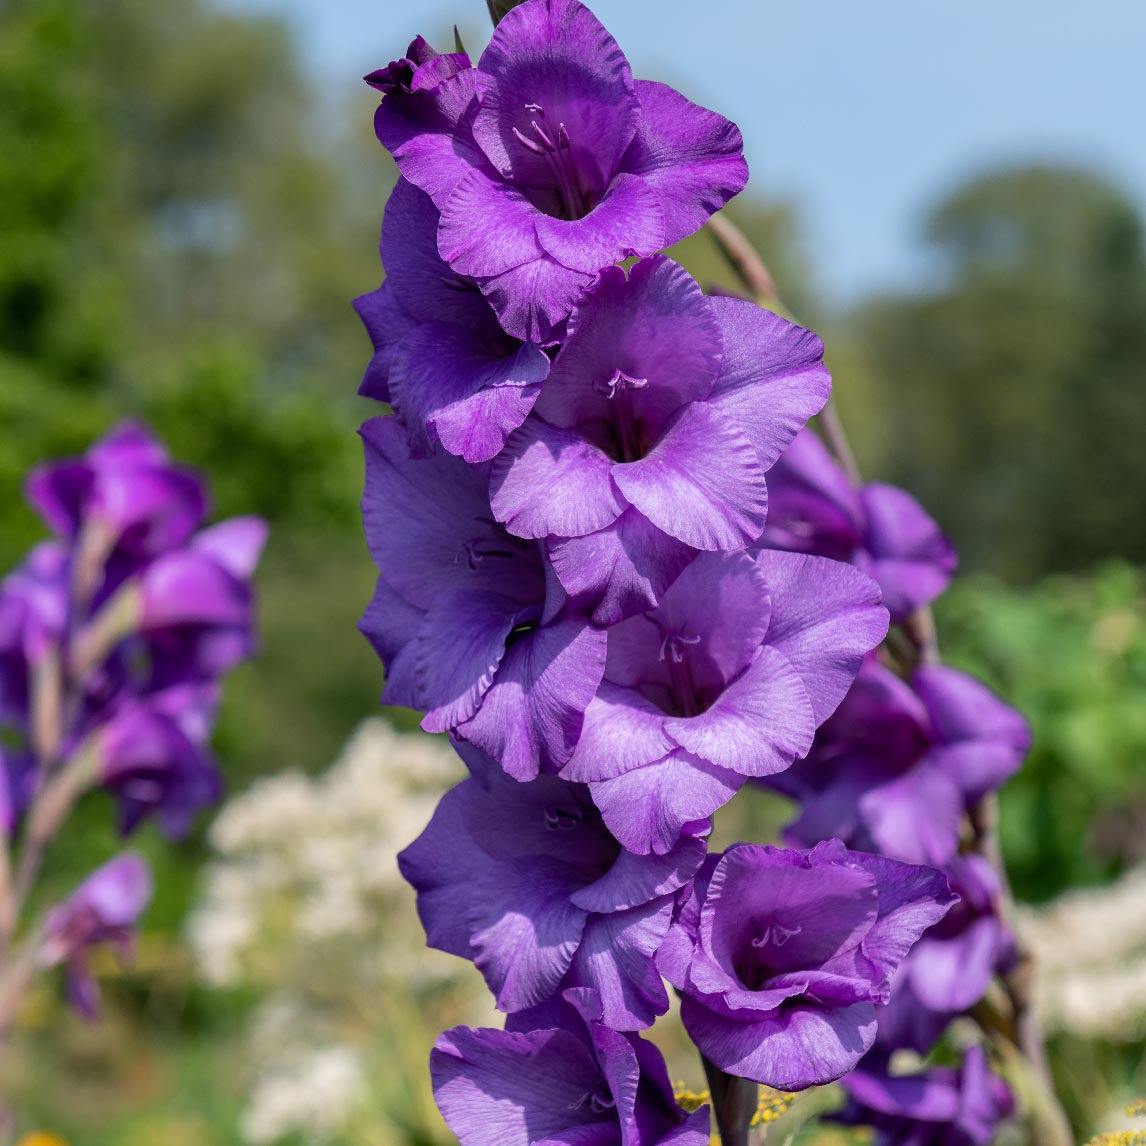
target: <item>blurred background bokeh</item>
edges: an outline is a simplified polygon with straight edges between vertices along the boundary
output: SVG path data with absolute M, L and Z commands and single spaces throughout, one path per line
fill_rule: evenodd
M 263 654 L 233 675 L 217 745 L 235 801 L 218 823 L 175 847 L 143 833 L 159 886 L 133 972 L 108 967 L 106 1023 L 90 1028 L 62 1012 L 48 983 L 31 1001 L 0 1085 L 0 1097 L 73 1146 L 225 1146 L 259 1142 L 424 1146 L 448 1141 L 426 1100 L 423 1057 L 437 1027 L 484 1014 L 474 971 L 426 958 L 409 899 L 379 874 L 452 774 L 435 749 L 367 725 L 328 775 L 316 781 L 377 706 L 381 669 L 354 627 L 373 583 L 356 513 L 362 473 L 355 427 L 371 411 L 354 393 L 370 349 L 348 302 L 378 284 L 377 229 L 394 171 L 372 138 L 372 94 L 357 77 L 399 55 L 415 32 L 480 49 L 488 34 L 482 0 L 231 0 L 0 0 L 0 568 L 8 569 L 40 532 L 19 494 L 22 475 L 39 458 L 77 453 L 124 413 L 146 417 L 179 458 L 207 469 L 218 515 L 260 512 L 274 527 L 260 575 Z M 602 0 L 594 6 L 642 75 L 665 80 L 736 119 L 745 133 L 754 181 L 730 212 L 764 252 L 789 308 L 825 336 L 840 403 L 865 473 L 909 487 L 955 538 L 963 576 L 938 609 L 945 656 L 983 677 L 1032 718 L 1037 742 L 1024 772 L 1003 793 L 1003 837 L 1019 897 L 1037 906 L 1079 887 L 1107 912 L 1073 938 L 1095 965 L 1092 990 L 1102 994 L 1106 963 L 1129 977 L 1113 1022 L 1087 1021 L 1086 984 L 1071 983 L 1078 1006 L 1049 1009 L 1056 1074 L 1080 1131 L 1094 1128 L 1127 1094 L 1146 1092 L 1146 889 L 1133 873 L 1146 859 L 1146 249 L 1146 140 L 1141 131 L 1146 10 L 1134 0 L 987 3 L 778 6 L 752 0 Z M 104 807 L 85 809 L 51 856 L 49 890 L 66 888 L 115 848 Z M 367 785 L 388 766 L 410 806 L 372 834 L 338 769 Z M 678 252 L 702 283 L 729 278 L 703 234 Z M 785 815 L 763 798 L 741 814 L 763 831 Z M 341 894 L 355 903 L 341 915 L 304 910 Z M 383 711 L 393 728 L 413 728 L 409 712 Z

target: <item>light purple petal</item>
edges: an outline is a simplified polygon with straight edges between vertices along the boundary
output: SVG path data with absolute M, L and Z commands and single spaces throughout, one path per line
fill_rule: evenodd
M 703 1054 L 724 1071 L 786 1091 L 797 1091 L 836 1080 L 853 1068 L 874 1042 L 876 1031 L 875 1009 L 869 1002 L 825 1010 L 813 1005 L 788 1007 L 769 1018 L 751 1022 L 741 1022 L 719 1015 L 688 995 L 682 999 L 681 1015 L 686 1030 Z
M 720 375 L 713 389 L 711 402 L 741 427 L 757 451 L 762 467 L 769 470 L 812 416 L 821 410 L 830 394 L 831 378 L 823 363 L 823 343 L 814 333 L 798 326 L 765 309 L 739 299 L 715 296 L 711 301 L 723 335 L 724 353 Z
M 922 761 L 893 780 L 872 788 L 859 798 L 861 818 L 879 849 L 887 855 L 907 862 L 940 866 L 953 858 L 957 851 L 965 802 L 957 784 L 937 766 Z
M 592 623 L 608 626 L 656 607 L 664 593 L 698 552 L 661 531 L 633 507 L 628 507 L 610 526 L 584 537 L 556 539 L 547 546 L 550 562 L 569 597 L 589 611 Z
M 244 580 L 250 579 L 255 571 L 269 532 L 269 527 L 264 519 L 252 515 L 227 519 L 199 532 L 191 541 L 191 547 L 210 556 L 237 578 Z
M 479 170 L 471 170 L 455 188 L 443 206 L 438 235 L 439 253 L 456 273 L 477 278 L 494 276 L 537 260 L 545 254 L 536 236 L 536 222 L 542 215 L 522 190 L 510 186 Z
M 499 1010 L 514 1011 L 533 1006 L 554 994 L 578 949 L 587 916 L 568 899 L 576 885 L 577 873 L 564 864 L 536 856 L 499 864 L 489 875 L 473 884 L 467 916 L 475 962 L 493 993 Z
M 673 849 L 687 827 L 704 821 L 731 799 L 743 785 L 744 777 L 678 751 L 655 764 L 629 772 L 616 778 L 590 785 L 593 799 L 609 829 L 625 848 L 639 854 L 665 854 Z
M 674 744 L 665 731 L 665 714 L 639 692 L 604 681 L 586 709 L 580 737 L 575 750 L 562 772 L 563 778 L 581 782 L 605 780 L 659 760 L 673 751 Z
M 624 912 L 591 915 L 586 924 L 582 940 L 570 968 L 568 982 L 594 988 L 601 994 L 604 1024 L 616 1031 L 638 1030 L 649 1026 L 668 1009 L 669 1000 L 653 958 L 668 929 L 672 912 L 672 897 L 664 898 Z
M 510 532 L 522 537 L 583 536 L 610 525 L 627 506 L 612 483 L 612 459 L 577 434 L 550 425 L 534 416 L 511 436 L 503 453 L 494 461 L 491 482 L 491 501 L 494 514 Z
M 863 657 L 883 640 L 888 630 L 888 613 L 880 604 L 880 588 L 869 578 L 849 565 L 823 558 L 763 549 L 756 558 L 772 596 L 772 610 L 766 642 L 784 655 L 803 680 L 811 701 L 816 725 L 822 724 L 835 710 L 855 679 Z
M 674 244 L 697 230 L 747 184 L 748 175 L 741 134 L 735 125 L 716 113 L 690 102 L 673 88 L 659 82 L 636 80 L 636 90 L 642 113 L 635 137 L 621 163 L 621 169 L 641 176 L 660 196 L 665 212 L 667 233 L 664 245 Z
M 499 760 L 505 772 L 521 781 L 537 775 L 538 769 L 555 770 L 567 761 L 581 733 L 584 711 L 595 694 L 604 670 L 606 634 L 575 618 L 546 625 L 511 642 L 494 681 L 473 717 L 459 727 L 459 734 Z M 449 657 L 443 657 L 441 644 L 436 651 L 441 660 L 453 660 L 457 654 L 454 646 Z
M 445 1119 L 462 1146 L 532 1146 L 536 1143 L 566 1143 L 581 1146 L 586 1140 L 567 1136 L 580 1122 L 575 1110 L 602 1084 L 601 1071 L 588 1046 L 576 1034 L 560 1029 L 523 1032 L 458 1027 L 446 1032 L 437 1040 L 430 1063 L 435 1099 Z
M 479 284 L 482 292 L 496 312 L 499 322 L 506 333 L 514 338 L 546 345 L 559 341 L 561 329 L 583 291 L 593 281 L 591 275 L 565 267 L 546 254 L 533 260 L 492 275 L 481 277 Z
M 674 741 L 694 755 L 745 776 L 767 776 L 785 769 L 810 749 L 815 733 L 812 705 L 801 678 L 781 653 L 766 645 L 751 666 L 725 690 L 707 710 L 697 716 L 667 720 L 665 728 Z
M 704 861 L 706 849 L 703 840 L 687 835 L 666 855 L 649 855 L 641 856 L 623 850 L 608 872 L 595 882 L 580 889 L 571 897 L 572 903 L 590 912 L 607 913 L 643 905 L 659 897 L 666 896 L 682 887 L 696 872 Z
M 613 466 L 613 481 L 624 496 L 664 532 L 695 548 L 705 550 L 735 550 L 759 538 L 767 512 L 767 492 L 763 473 L 752 445 L 728 418 L 698 402 L 686 408 L 644 459 Z
M 545 251 L 563 266 L 587 274 L 593 274 L 631 256 L 651 256 L 664 245 L 665 228 L 663 211 L 658 197 L 642 180 L 622 174 L 613 180 L 603 198 L 582 218 L 567 220 L 543 214 L 535 222 L 537 240 Z
M 494 594 L 462 590 L 455 590 L 442 596 L 437 605 L 427 613 L 418 630 L 415 653 L 418 693 L 427 710 L 421 726 L 427 731 L 443 733 L 470 719 L 491 685 L 505 652 L 507 639 L 515 624 L 513 606 Z

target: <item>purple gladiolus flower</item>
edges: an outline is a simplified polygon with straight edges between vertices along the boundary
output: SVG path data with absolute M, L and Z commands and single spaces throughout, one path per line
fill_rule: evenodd
M 453 731 L 498 759 L 505 771 L 521 781 L 543 769 L 554 771 L 567 760 L 580 733 L 584 710 L 596 692 L 604 667 L 606 635 L 566 607 L 565 593 L 544 567 L 539 543 L 513 537 L 493 520 L 489 506 L 487 473 L 439 450 L 427 459 L 411 458 L 405 434 L 392 416 L 369 420 L 362 428 L 367 468 L 363 512 L 368 542 L 379 572 L 377 591 L 360 625 L 382 658 L 388 672 L 383 701 L 427 710 L 422 727 L 434 732 Z
M 708 1146 L 709 1112 L 707 1106 L 689 1115 L 677 1106 L 660 1051 L 635 1035 L 615 1032 L 603 1019 L 599 1000 L 591 989 L 566 990 L 554 1023 L 541 1030 L 510 1030 L 455 1028 L 441 1035 L 430 1057 L 434 1094 L 445 1120 L 463 1146 L 531 1146 L 538 1143 L 575 1143 L 579 1146 Z
M 124 854 L 101 866 L 65 901 L 48 914 L 38 955 L 39 964 L 46 967 L 65 965 L 68 998 L 73 1008 L 85 1018 L 96 1018 L 99 1010 L 99 985 L 87 964 L 92 947 L 110 943 L 118 947 L 122 958 L 129 955 L 133 944 L 135 926 L 152 895 L 151 878 L 146 862 L 134 854 Z
M 172 837 L 184 836 L 197 812 L 218 799 L 222 791 L 222 780 L 205 742 L 212 724 L 218 694 L 212 685 L 181 685 L 141 698 L 130 697 L 119 704 L 112 713 L 105 715 L 93 739 L 99 772 L 98 782 L 114 796 L 119 804 L 121 834 L 131 834 L 148 815 L 154 814 L 165 831 Z
M 493 464 L 492 506 L 496 515 L 515 534 L 527 537 L 584 538 L 610 530 L 627 557 L 627 566 L 600 562 L 600 540 L 554 547 L 553 558 L 560 577 L 576 595 L 605 591 L 610 580 L 636 580 L 630 566 L 643 573 L 647 584 L 642 605 L 650 606 L 692 550 L 739 550 L 759 538 L 767 511 L 766 472 L 798 430 L 826 401 L 831 381 L 822 364 L 822 344 L 814 335 L 742 300 L 706 298 L 685 270 L 660 255 L 636 264 L 629 274 L 610 266 L 582 299 L 570 321 L 568 336 L 531 415 Z
M 787 1091 L 832 1081 L 852 1069 L 875 1041 L 875 1005 L 888 1001 L 890 976 L 922 933 L 944 915 L 955 899 L 941 872 L 847 850 L 835 839 L 803 852 L 739 843 L 706 863 L 657 958 L 662 972 L 682 993 L 682 1022 L 701 1052 L 722 1070 Z
M 780 772 L 809 750 L 816 727 L 832 713 L 850 685 L 865 653 L 884 638 L 888 622 L 874 582 L 850 566 L 816 557 L 768 551 L 754 559 L 745 554 L 699 556 L 679 576 L 656 609 L 610 628 L 604 682 L 586 709 L 580 741 L 561 775 L 588 784 L 609 828 L 628 849 L 640 853 L 671 851 L 691 823 L 704 820 L 730 799 L 748 779 Z
M 82 527 L 93 528 L 101 534 L 105 557 L 113 545 L 125 558 L 146 559 L 184 543 L 201 523 L 208 508 L 202 481 L 192 469 L 171 462 L 164 448 L 141 423 L 124 422 L 95 444 L 83 458 L 45 464 L 31 471 L 26 486 L 26 497 L 56 533 L 70 540 L 78 539 Z
M 539 346 L 511 338 L 501 330 L 495 314 L 474 283 L 455 274 L 437 253 L 436 238 L 439 215 L 430 197 L 403 179 L 396 186 L 385 211 L 381 248 L 387 278 L 379 290 L 356 301 L 358 311 L 377 348 L 360 392 L 391 404 L 410 433 L 415 450 L 438 441 L 450 452 L 473 462 L 487 461 L 502 449 L 509 434 L 525 420 L 550 369 L 550 360 Z
M 617 1031 L 647 1027 L 668 1008 L 668 998 L 653 958 L 668 929 L 677 892 L 699 868 L 705 856 L 704 841 L 687 834 L 664 856 L 638 856 L 626 851 L 606 828 L 586 786 L 543 775 L 525 784 L 507 778 L 495 762 L 461 745 L 462 754 L 474 775 L 445 795 L 425 833 L 398 857 L 402 873 L 418 892 L 418 909 L 431 945 L 476 962 L 504 1012 L 520 1012 L 543 1005 L 568 987 L 592 987 L 599 993 L 605 1023 Z
M 762 544 L 776 548 L 816 554 L 854 563 L 879 583 L 893 622 L 903 621 L 913 610 L 934 600 L 948 586 L 956 565 L 956 552 L 946 536 L 912 496 L 896 487 L 882 483 L 867 483 L 857 490 L 812 431 L 803 430 L 769 473 L 770 508 Z
M 690 102 L 665 85 L 634 80 L 621 49 L 588 9 L 574 0 L 528 0 L 505 15 L 475 69 L 434 59 L 412 69 L 402 64 L 386 69 L 386 93 L 374 122 L 379 139 L 394 156 L 404 177 L 430 194 L 442 214 L 437 246 L 456 272 L 478 281 L 509 335 L 544 343 L 571 311 L 578 294 L 599 271 L 632 255 L 648 256 L 690 234 L 743 187 L 748 178 L 739 131 L 727 120 Z
M 910 1048 L 922 1054 L 930 1050 L 952 1018 L 974 1006 L 986 992 L 992 978 L 1010 969 L 1016 957 L 1014 938 L 997 911 L 1001 890 L 998 875 L 982 856 L 971 854 L 954 858 L 944 869 L 951 888 L 960 898 L 949 913 L 925 933 L 901 965 L 893 979 L 890 1003 L 878 1010 L 878 1047 L 884 1054 L 900 1048 Z
M 1002 1121 L 1014 1111 L 1014 1098 L 1004 1081 L 991 1073 L 981 1047 L 968 1048 L 959 1071 L 938 1067 L 916 1075 L 889 1076 L 873 1070 L 857 1070 L 842 1081 L 850 1100 L 845 1109 L 828 1117 L 843 1124 L 870 1126 L 876 1131 L 873 1146 L 988 1146 Z
M 822 728 L 808 758 L 768 784 L 802 802 L 801 817 L 787 830 L 792 843 L 807 844 L 829 836 L 839 836 L 851 846 L 873 850 L 907 861 L 945 865 L 957 854 L 962 817 L 973 803 L 1002 784 L 1018 769 L 1031 741 L 1027 722 L 975 679 L 948 667 L 919 668 L 909 685 L 870 657 L 864 664 L 854 686 L 830 721 Z

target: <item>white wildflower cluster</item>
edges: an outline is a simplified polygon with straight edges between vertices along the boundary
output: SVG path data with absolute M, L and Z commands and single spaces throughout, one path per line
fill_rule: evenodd
M 345 1046 L 333 1046 L 315 1049 L 277 1066 L 257 1080 L 241 1125 L 243 1138 L 254 1146 L 268 1146 L 290 1135 L 299 1135 L 309 1141 L 325 1142 L 331 1140 L 343 1127 L 347 1111 L 353 1109 L 365 1096 L 366 1080 L 361 1063 L 352 1049 Z
M 451 991 L 450 1006 L 469 1006 L 459 961 L 426 948 L 412 893 L 398 872 L 396 855 L 424 829 L 441 794 L 465 774 L 461 763 L 445 743 L 420 734 L 399 734 L 381 719 L 370 719 L 358 729 L 334 765 L 317 778 L 293 771 L 261 781 L 229 803 L 215 821 L 211 837 L 218 856 L 207 869 L 203 896 L 190 921 L 190 937 L 203 977 L 215 987 L 242 986 L 262 992 L 247 1038 L 254 1076 L 241 1131 L 251 1146 L 268 1146 L 293 1135 L 314 1146 L 339 1141 L 372 1086 L 380 1036 L 385 1042 L 388 1024 L 422 1022 L 425 1005 L 435 992 Z M 426 1031 L 417 1066 L 421 1075 L 431 1033 Z M 420 1042 L 403 1035 L 398 1044 Z M 398 1069 L 391 1056 L 388 1074 Z
M 1021 910 L 1017 927 L 1035 955 L 1035 1001 L 1041 1017 L 1048 1030 L 1063 1030 L 1088 1038 L 1134 1041 L 1146 1035 L 1146 866 L 1130 871 L 1108 888 L 1073 890 L 1042 908 Z

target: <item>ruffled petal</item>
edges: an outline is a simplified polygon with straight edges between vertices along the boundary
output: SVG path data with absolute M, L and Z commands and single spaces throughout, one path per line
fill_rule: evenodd
M 673 751 L 674 744 L 665 731 L 665 714 L 638 692 L 604 681 L 587 708 L 577 747 L 562 772 L 564 778 L 580 782 L 606 780 L 659 760 Z
M 751 441 L 765 470 L 772 466 L 812 416 L 821 410 L 830 394 L 831 378 L 823 363 L 823 344 L 817 335 L 747 301 L 725 297 L 713 297 L 712 302 L 723 335 L 724 351 L 721 372 L 713 390 L 711 403 L 735 420 Z
M 759 538 L 767 513 L 767 491 L 763 472 L 752 445 L 727 417 L 699 402 L 686 408 L 644 459 L 614 466 L 613 479 L 621 493 L 660 529 L 688 545 L 701 550 L 736 550 Z
M 519 780 L 529 780 L 541 770 L 554 771 L 567 761 L 581 733 L 584 712 L 597 690 L 604 669 L 606 634 L 576 618 L 541 627 L 514 640 L 500 665 L 495 680 L 473 717 L 459 727 L 459 734 L 498 760 L 508 774 Z M 456 659 L 456 648 L 451 645 L 450 657 L 442 657 L 440 644 L 437 656 L 448 661 Z
M 612 482 L 613 462 L 606 454 L 579 436 L 533 417 L 509 438 L 505 449 L 494 462 L 491 483 L 491 501 L 494 515 L 512 533 L 522 537 L 582 536 L 606 527 L 618 518 L 626 506 Z
M 677 744 L 704 760 L 747 777 L 760 777 L 784 770 L 810 749 L 815 733 L 812 705 L 801 679 L 783 655 L 766 645 L 751 666 L 719 696 L 707 710 L 696 716 L 666 720 L 665 729 Z
M 809 694 L 817 727 L 833 713 L 853 683 L 864 656 L 882 641 L 888 630 L 888 613 L 880 604 L 880 586 L 851 566 L 824 558 L 764 549 L 756 558 L 772 597 L 772 609 L 766 643 L 783 654 L 800 676 Z
M 690 825 L 700 825 L 736 794 L 743 785 L 744 777 L 678 751 L 655 764 L 628 772 L 616 778 L 590 785 L 592 797 L 609 829 L 624 847 L 639 854 L 670 852 Z
M 561 158 L 575 171 L 584 191 L 600 194 L 608 184 L 635 133 L 641 112 L 628 62 L 615 40 L 587 8 L 573 0 L 553 0 L 514 8 L 502 19 L 478 65 L 478 86 L 481 107 L 474 124 L 474 136 L 495 168 L 521 186 L 546 188 L 554 181 L 549 161 L 523 145 L 519 137 L 537 141 L 535 123 L 556 144 L 562 128 L 568 141 Z
M 797 1091 L 836 1080 L 851 1070 L 874 1043 L 876 1031 L 875 1008 L 869 1003 L 857 1003 L 843 1008 L 822 1009 L 813 1005 L 788 1007 L 765 1019 L 743 1022 L 721 1016 L 686 994 L 680 1010 L 685 1028 L 702 1053 L 722 1070 L 784 1091 Z
M 672 87 L 658 82 L 636 80 L 636 93 L 641 105 L 641 117 L 633 141 L 621 162 L 621 170 L 639 175 L 659 195 L 665 211 L 666 227 L 665 245 L 672 245 L 700 228 L 706 220 L 746 186 L 749 171 L 743 156 L 743 139 L 736 125 L 718 114 L 689 101 Z

